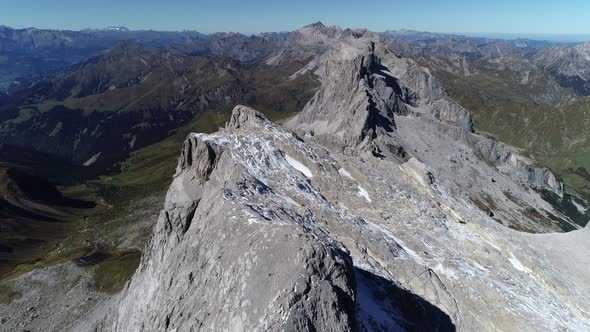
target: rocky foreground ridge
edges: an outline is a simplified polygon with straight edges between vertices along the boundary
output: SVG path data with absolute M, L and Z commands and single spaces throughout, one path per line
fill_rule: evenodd
M 564 187 L 549 170 L 536 168 L 509 147 L 473 133 L 469 112 L 449 99 L 433 77 L 412 61 L 395 56 L 372 34 L 350 33 L 312 61 L 323 82 L 320 89 L 302 112 L 282 129 L 251 108 L 237 105 L 227 126 L 214 134 L 191 134 L 185 142 L 166 202 L 137 272 L 123 292 L 74 325 L 72 330 L 137 331 L 225 331 L 285 330 L 290 331 L 492 330 L 521 331 L 590 329 L 590 284 L 586 280 L 589 244 L 583 240 L 588 228 L 566 234 L 532 235 L 514 229 L 548 232 L 559 230 L 559 223 L 572 223 L 540 196 L 541 190 L 560 196 Z

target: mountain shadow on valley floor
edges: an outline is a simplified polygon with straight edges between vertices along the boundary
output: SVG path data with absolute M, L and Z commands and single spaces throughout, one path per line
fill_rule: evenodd
M 71 198 L 64 196 L 53 184 L 42 178 L 13 169 L 9 169 L 8 172 L 10 178 L 14 181 L 25 196 L 33 200 L 54 206 L 67 207 L 71 208 L 86 209 L 94 208 L 97 204 L 94 202 Z

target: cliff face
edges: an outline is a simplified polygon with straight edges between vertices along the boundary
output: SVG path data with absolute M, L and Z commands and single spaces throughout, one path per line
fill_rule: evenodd
M 450 99 L 430 74 L 411 61 L 396 57 L 371 36 L 351 35 L 322 56 L 322 88 L 299 115 L 287 124 L 292 131 L 276 126 L 253 109 L 237 105 L 226 128 L 214 134 L 191 134 L 186 140 L 165 205 L 138 270 L 125 290 L 97 315 L 98 320 L 80 323 L 87 328 L 108 331 L 159 330 L 182 331 L 198 330 L 379 331 L 402 330 L 582 330 L 590 328 L 588 284 L 579 282 L 582 272 L 576 264 L 554 265 L 540 239 L 511 229 L 545 232 L 559 230 L 562 223 L 575 227 L 532 188 L 548 190 L 558 194 L 562 187 L 549 171 L 535 169 L 509 147 L 473 133 L 469 113 Z
M 335 45 L 328 53 L 326 62 L 320 70 L 323 84 L 320 89 L 297 117 L 289 123 L 288 127 L 309 130 L 315 134 L 329 136 L 348 146 L 352 145 L 357 146 L 367 139 L 371 140 L 386 132 L 391 132 L 395 127 L 394 115 L 420 114 L 473 132 L 471 118 L 468 112 L 457 104 L 446 98 L 446 94 L 430 74 L 422 70 L 413 61 L 399 58 L 380 43 L 377 38 L 370 36 L 348 39 Z M 383 62 L 387 58 L 391 63 Z M 395 77 L 391 70 L 396 71 Z

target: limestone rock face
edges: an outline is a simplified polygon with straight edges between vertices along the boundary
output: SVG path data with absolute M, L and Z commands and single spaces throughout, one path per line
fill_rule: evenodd
M 527 159 L 518 155 L 511 147 L 496 141 L 479 137 L 473 137 L 472 140 L 482 158 L 489 163 L 501 169 L 505 169 L 506 172 L 515 176 L 519 175 L 528 181 L 532 187 L 550 190 L 560 196 L 563 195 L 564 187 L 562 182 L 558 180 L 551 170 L 547 168 L 540 168 L 532 167 Z
M 248 126 L 255 127 L 260 126 L 265 124 L 268 120 L 263 114 L 249 107 L 238 105 L 234 109 L 227 125 L 228 128 L 233 128 L 238 129 L 243 126 L 248 127 Z
M 99 325 L 101 329 L 126 331 L 139 330 L 197 329 L 204 330 L 246 330 L 282 328 L 295 331 L 314 329 L 322 330 L 347 331 L 354 325 L 354 278 L 351 258 L 338 246 L 316 236 L 295 222 L 280 224 L 266 222 L 256 219 L 257 206 L 242 203 L 239 199 L 268 190 L 260 181 L 244 172 L 223 147 L 223 141 L 191 135 L 185 142 L 177 173 L 169 190 L 165 208 L 161 214 L 152 239 L 136 275 L 112 314 Z M 249 109 L 237 107 L 230 124 L 246 125 L 256 119 L 246 117 L 264 118 L 261 114 Z
M 328 59 L 323 67 L 322 77 L 323 83 L 320 89 L 299 115 L 286 126 L 293 128 L 298 128 L 311 131 L 315 134 L 328 136 L 341 142 L 346 146 L 357 146 L 367 139 L 376 139 L 379 135 L 378 131 L 391 132 L 395 127 L 394 114 L 402 115 L 412 113 L 420 114 L 473 131 L 471 116 L 466 110 L 447 98 L 446 94 L 430 74 L 422 70 L 414 63 L 406 59 L 401 59 L 387 49 L 374 36 L 362 37 L 348 39 L 337 44 L 328 52 Z M 381 58 L 388 58 L 394 65 L 384 63 Z M 399 75 L 394 76 L 392 69 Z

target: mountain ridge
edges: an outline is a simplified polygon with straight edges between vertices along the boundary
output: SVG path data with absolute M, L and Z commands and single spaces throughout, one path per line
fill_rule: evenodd
M 528 175 L 533 168 L 522 170 L 515 153 L 499 158 L 507 147 L 473 133 L 467 123 L 451 121 L 437 115 L 436 84 L 420 85 L 420 66 L 409 67 L 405 59 L 386 57 L 380 59 L 392 78 L 384 77 L 375 53 L 386 52 L 369 36 L 341 40 L 331 46 L 322 80 L 315 98 L 326 103 L 309 102 L 303 112 L 287 124 L 294 132 L 277 126 L 251 108 L 236 105 L 225 128 L 213 134 L 190 134 L 184 143 L 172 185 L 142 263 L 126 289 L 108 305 L 101 308 L 88 320 L 74 326 L 101 330 L 158 329 L 187 329 L 194 325 L 204 329 L 275 329 L 302 330 L 334 326 L 341 331 L 409 329 L 470 330 L 492 328 L 527 330 L 588 327 L 590 322 L 577 305 L 589 303 L 581 284 L 572 284 L 568 276 L 572 266 L 561 272 L 547 264 L 541 250 L 527 248 L 537 241 L 505 226 L 551 231 L 557 226 L 536 217 L 548 212 L 560 214 L 531 187 L 537 186 Z M 325 130 L 309 130 L 307 119 L 322 112 L 328 121 L 348 117 L 357 128 L 341 135 L 339 125 Z M 405 103 L 403 88 L 390 86 L 395 80 L 417 95 L 413 112 L 387 112 L 389 106 Z M 376 144 L 394 143 L 409 152 L 405 157 L 372 153 Z M 326 106 L 340 101 L 334 97 L 349 91 L 357 101 L 344 113 Z M 364 125 L 375 111 L 390 120 Z M 366 129 L 373 130 L 362 145 L 356 136 Z M 315 253 L 318 246 L 337 250 L 331 254 Z M 526 304 L 539 299 L 547 306 L 531 308 Z M 528 209 L 514 209 L 518 202 L 530 204 Z M 207 310 L 228 305 L 231 310 Z M 404 309 L 408 300 L 414 310 Z M 345 76 L 358 84 L 346 83 Z M 460 172 L 470 168 L 469 176 Z

